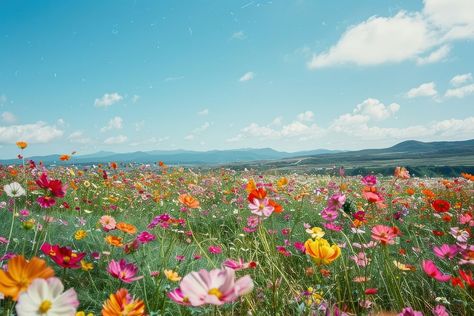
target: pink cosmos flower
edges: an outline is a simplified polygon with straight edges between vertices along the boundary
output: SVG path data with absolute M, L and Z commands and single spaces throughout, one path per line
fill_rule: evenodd
M 340 225 L 338 225 L 333 222 L 327 222 L 329 223 L 325 223 L 324 226 L 327 229 L 334 231 L 341 231 L 343 227 Z
M 126 283 L 130 283 L 140 279 L 144 276 L 134 277 L 138 271 L 138 267 L 132 263 L 127 263 L 123 258 L 119 261 L 112 260 L 109 264 L 107 268 L 107 272 L 112 276 Z
M 455 237 L 457 241 L 461 243 L 465 243 L 467 242 L 469 238 L 469 234 L 466 230 L 460 229 L 457 227 L 452 227 L 450 230 L 450 234 L 454 237 Z
M 235 271 L 231 269 L 225 268 L 223 269 L 215 269 L 210 271 L 204 270 L 197 272 L 191 272 L 182 279 L 179 289 L 168 293 L 168 297 L 180 304 L 189 304 L 193 306 L 199 306 L 207 304 L 220 305 L 230 302 L 235 301 L 238 297 L 248 293 L 253 289 L 253 282 L 250 276 L 247 275 L 235 281 Z
M 302 253 L 305 253 L 306 251 L 306 246 L 305 248 L 304 243 L 300 242 L 294 242 L 293 246 L 296 248 L 294 249 L 296 249 Z
M 341 208 L 344 204 L 346 200 L 346 196 L 344 194 L 340 193 L 335 193 L 337 194 L 332 195 L 330 199 L 328 200 L 327 205 L 330 208 Z
M 264 216 L 268 217 L 269 216 L 273 213 L 274 209 L 274 207 L 269 204 L 269 200 L 268 198 L 260 199 L 254 198 L 252 203 L 249 203 L 248 206 L 253 214 L 255 214 L 259 216 Z
M 411 307 L 405 307 L 402 311 L 402 312 L 397 315 L 400 316 L 423 316 L 423 313 L 418 311 L 414 311 Z
M 432 311 L 434 316 L 449 316 L 449 314 L 445 306 L 442 305 L 438 305 L 434 307 Z
M 358 266 L 365 267 L 369 264 L 369 260 L 365 253 L 364 252 L 360 252 L 356 255 L 354 255 L 350 257 Z
M 321 213 L 322 218 L 327 221 L 334 221 L 338 216 L 338 212 L 336 208 L 332 207 L 326 207 Z
M 222 252 L 222 248 L 220 247 L 215 245 L 211 245 L 208 249 L 209 253 L 214 254 L 221 254 Z
M 56 204 L 56 200 L 52 197 L 46 196 L 41 196 L 37 198 L 37 202 L 40 206 L 42 208 L 49 208 L 55 205 Z
M 103 215 L 100 219 L 99 221 L 102 226 L 104 230 L 108 231 L 113 230 L 116 228 L 116 220 L 111 216 L 107 215 Z
M 145 244 L 149 242 L 153 241 L 157 238 L 156 237 L 155 235 L 150 233 L 146 231 L 142 231 L 137 237 L 138 241 L 143 244 Z
M 250 268 L 254 268 L 256 267 L 256 263 L 252 261 L 247 263 L 242 259 L 241 258 L 237 261 L 236 261 L 232 259 L 227 259 L 223 262 L 223 266 L 234 270 L 237 271 L 244 269 Z
M 434 247 L 433 250 L 434 254 L 440 258 L 447 258 L 451 259 L 455 257 L 457 255 L 458 251 L 457 247 L 456 245 L 452 245 L 444 244 L 440 247 Z
M 384 199 L 381 194 L 380 194 L 377 192 L 364 191 L 363 194 L 364 198 L 370 203 L 380 203 L 384 201 Z
M 377 225 L 372 228 L 372 233 L 371 237 L 375 240 L 380 242 L 382 245 L 393 244 L 395 243 L 395 240 L 394 240 L 397 235 L 397 233 L 394 227 L 391 227 L 383 225 Z
M 450 280 L 451 276 L 443 274 L 436 266 L 433 261 L 429 260 L 423 260 L 422 265 L 422 267 L 426 274 L 440 282 L 446 282 Z

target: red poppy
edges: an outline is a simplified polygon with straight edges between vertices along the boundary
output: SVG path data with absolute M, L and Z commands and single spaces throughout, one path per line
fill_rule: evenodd
M 450 204 L 449 202 L 445 200 L 438 199 L 432 202 L 432 206 L 436 212 L 440 213 L 444 212 L 448 212 L 450 208 Z
M 377 288 L 368 288 L 365 290 L 365 294 L 368 295 L 373 295 L 377 294 L 378 290 Z
M 439 236 L 439 237 L 444 235 L 444 232 L 438 230 L 434 230 L 432 231 L 435 236 Z
M 262 200 L 266 197 L 267 193 L 264 188 L 260 188 L 253 190 L 248 196 L 248 201 L 251 203 L 253 203 L 254 199 Z

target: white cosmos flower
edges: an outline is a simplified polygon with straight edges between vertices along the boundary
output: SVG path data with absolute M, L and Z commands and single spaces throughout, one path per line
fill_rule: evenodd
M 79 304 L 75 290 L 72 288 L 63 293 L 64 287 L 60 280 L 60 279 L 54 277 L 46 280 L 44 279 L 35 279 L 31 284 L 26 291 L 20 294 L 16 308 L 17 316 L 32 316 L 36 315 L 47 316 L 74 316 Z
M 26 192 L 21 185 L 17 182 L 14 182 L 3 186 L 3 188 L 6 194 L 10 197 L 18 197 L 22 196 L 26 194 Z

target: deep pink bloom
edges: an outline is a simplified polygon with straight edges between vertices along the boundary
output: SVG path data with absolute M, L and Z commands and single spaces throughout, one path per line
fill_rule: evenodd
M 446 282 L 450 280 L 451 276 L 443 274 L 436 266 L 433 261 L 429 260 L 423 260 L 422 265 L 422 267 L 426 274 L 440 282 Z
M 184 296 L 180 288 L 177 288 L 167 293 L 167 296 L 172 300 L 177 303 L 181 305 L 187 306 L 191 305 L 188 298 Z
M 107 268 L 107 272 L 112 276 L 126 283 L 130 283 L 140 279 L 144 276 L 135 277 L 138 271 L 138 267 L 132 263 L 127 263 L 123 258 L 119 261 L 112 260 L 109 264 Z
M 432 311 L 434 316 L 449 316 L 449 314 L 445 306 L 441 305 L 438 305 L 434 307 Z
M 321 216 L 322 216 L 324 220 L 329 221 L 334 221 L 338 216 L 338 212 L 336 208 L 332 207 L 327 207 L 321 212 Z
M 40 248 L 43 253 L 47 255 L 56 263 L 60 266 L 64 268 L 77 269 L 81 268 L 80 261 L 86 256 L 85 252 L 81 253 L 75 252 L 71 248 L 67 247 L 61 247 L 58 245 L 52 245 L 48 243 L 44 243 Z
M 56 200 L 52 197 L 48 196 L 41 196 L 37 198 L 37 202 L 40 206 L 42 208 L 48 208 L 53 206 L 56 204 Z
M 377 181 L 377 177 L 374 175 L 367 175 L 361 179 L 362 184 L 366 185 L 367 186 L 372 186 L 376 185 Z
M 157 238 L 156 237 L 155 235 L 150 233 L 146 231 L 142 231 L 137 237 L 138 241 L 140 241 L 140 243 L 145 244 L 149 242 L 153 241 Z
M 330 199 L 328 200 L 327 205 L 330 208 L 341 208 L 344 204 L 346 200 L 346 196 L 344 194 L 340 193 L 335 193 L 337 194 L 332 195 Z
M 218 246 L 214 245 L 211 245 L 208 249 L 208 251 L 212 254 L 221 254 L 222 252 L 222 248 Z
M 338 225 L 333 222 L 327 222 L 329 223 L 325 223 L 324 226 L 327 229 L 334 231 L 341 231 L 343 227 L 340 225 Z
M 440 247 L 434 247 L 433 250 L 434 254 L 440 258 L 447 258 L 451 259 L 455 257 L 457 255 L 458 251 L 457 247 L 456 245 L 452 245 L 444 244 Z
M 294 245 L 295 249 L 296 249 L 301 252 L 304 253 L 306 252 L 306 247 L 305 249 L 304 243 L 300 242 L 294 242 Z
M 402 311 L 402 312 L 397 315 L 400 316 L 423 316 L 423 313 L 418 311 L 414 311 L 411 307 L 405 307 Z

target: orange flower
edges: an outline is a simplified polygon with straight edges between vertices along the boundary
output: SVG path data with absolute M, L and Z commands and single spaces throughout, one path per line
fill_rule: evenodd
M 122 247 L 123 245 L 123 239 L 120 237 L 112 235 L 108 235 L 105 239 L 110 245 L 117 247 Z
M 461 176 L 466 179 L 472 181 L 474 181 L 474 175 L 472 175 L 468 173 L 461 173 Z
M 111 162 L 110 165 L 111 168 L 115 170 L 115 168 L 116 170 L 118 166 L 116 162 Z
M 145 306 L 142 300 L 132 298 L 127 289 L 121 288 L 114 294 L 110 294 L 109 299 L 103 303 L 102 316 L 121 316 L 125 315 L 130 316 L 138 316 L 145 315 Z
M 16 301 L 20 293 L 27 289 L 34 279 L 40 278 L 47 279 L 54 276 L 54 270 L 46 265 L 45 261 L 34 256 L 29 262 L 21 255 L 18 255 L 8 261 L 8 268 L 6 272 L 0 269 L 0 293 L 3 293 L 6 297 L 11 297 Z
M 28 146 L 28 143 L 24 141 L 19 141 L 17 142 L 16 143 L 16 144 L 19 148 L 23 150 L 24 149 Z
M 434 198 L 435 197 L 435 193 L 432 191 L 428 189 L 424 189 L 423 191 L 422 189 L 422 193 L 426 196 L 425 197 L 429 199 L 431 198 Z
M 249 195 L 252 191 L 253 191 L 257 189 L 256 186 L 255 181 L 252 179 L 250 179 L 246 186 L 246 190 Z
M 71 156 L 66 154 L 61 155 L 59 158 L 61 161 L 66 161 L 70 160 Z
M 414 195 L 415 191 L 413 188 L 407 188 L 406 191 L 407 194 L 411 196 L 412 195 Z
M 178 199 L 180 202 L 190 208 L 198 208 L 200 205 L 199 201 L 190 195 L 188 194 L 181 194 Z
M 277 213 L 281 213 L 283 211 L 283 207 L 279 204 L 273 200 L 270 199 L 268 202 L 269 205 L 273 207 L 274 207 L 274 212 Z
M 410 175 L 408 171 L 405 167 L 396 167 L 394 171 L 394 175 L 396 178 L 405 179 L 409 179 L 410 177 Z
M 130 234 L 134 234 L 137 232 L 137 228 L 134 225 L 123 222 L 120 222 L 116 224 L 116 228 L 121 231 Z

